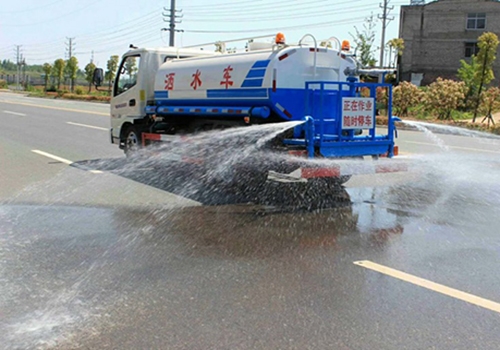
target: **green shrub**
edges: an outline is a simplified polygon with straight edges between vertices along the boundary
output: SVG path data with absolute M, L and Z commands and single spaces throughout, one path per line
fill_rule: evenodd
M 498 135 L 500 135 L 500 125 L 495 125 L 489 128 L 491 133 Z
M 81 95 L 70 93 L 64 93 L 62 96 L 63 98 L 73 100 L 92 101 L 107 102 L 111 101 L 109 96 L 103 96 L 85 95 Z
M 6 81 L 1 79 L 0 80 L 0 89 L 7 89 L 8 87 L 8 85 Z
M 393 89 L 393 103 L 394 113 L 398 116 L 403 117 L 407 117 L 409 113 L 410 109 L 415 107 L 422 101 L 424 93 L 415 85 L 411 83 L 407 82 L 401 82 L 398 86 Z
M 83 95 L 84 93 L 84 91 L 82 87 L 76 87 L 75 89 L 75 93 L 78 95 Z
M 33 92 L 37 90 L 36 89 L 33 85 L 29 84 L 26 84 L 25 89 L 25 91 L 29 92 Z
M 441 120 L 452 119 L 452 112 L 461 106 L 465 99 L 466 88 L 464 83 L 446 79 L 438 78 L 434 83 L 430 84 L 424 98 L 424 103 L 427 110 L 437 115 L 437 118 Z
M 487 116 L 499 110 L 500 108 L 500 88 L 496 87 L 491 87 L 484 91 L 481 95 L 481 101 L 479 107 L 479 113 L 484 116 Z

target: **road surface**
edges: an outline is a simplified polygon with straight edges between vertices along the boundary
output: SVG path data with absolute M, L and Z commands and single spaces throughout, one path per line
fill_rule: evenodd
M 274 203 L 272 194 L 260 203 L 217 188 L 206 188 L 190 173 L 179 176 L 159 171 L 149 162 L 126 162 L 121 151 L 109 143 L 107 105 L 37 99 L 0 92 L 0 338 L 0 349 L 496 349 L 500 343 L 500 244 L 498 208 L 500 204 L 500 143 L 497 139 L 406 131 L 400 131 L 398 144 L 412 171 L 406 173 L 353 176 L 344 190 L 333 193 L 317 193 L 317 198 L 334 198 L 321 209 L 309 210 Z M 271 186 L 270 193 L 277 194 L 283 188 Z

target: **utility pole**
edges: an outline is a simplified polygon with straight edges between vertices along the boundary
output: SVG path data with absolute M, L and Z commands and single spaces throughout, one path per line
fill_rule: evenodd
M 67 46 L 68 58 L 68 62 L 73 57 L 74 41 L 75 38 L 67 37 L 68 41 L 66 44 Z M 72 80 L 70 77 L 69 82 L 69 88 L 72 93 L 73 91 Z
M 163 28 L 160 30 L 165 31 L 169 31 L 169 46 L 173 47 L 174 45 L 175 47 L 175 32 L 183 32 L 183 30 L 176 30 L 175 27 L 176 23 L 181 23 L 182 21 L 181 20 L 177 21 L 178 18 L 182 20 L 182 13 L 181 15 L 177 15 L 178 12 L 182 12 L 182 10 L 177 11 L 176 8 L 176 4 L 175 0 L 170 0 L 170 9 L 168 9 L 164 7 L 164 10 L 167 11 L 162 13 L 164 17 L 166 17 L 169 19 L 163 18 L 164 22 L 169 22 L 169 28 Z
M 68 55 L 68 59 L 69 59 L 73 56 L 74 46 L 75 45 L 74 40 L 76 38 L 71 38 L 67 37 L 68 41 L 67 43 L 66 41 Z
M 16 63 L 17 67 L 16 82 L 16 89 L 19 90 L 20 90 L 20 85 L 19 87 L 20 81 L 20 74 L 22 61 L 21 54 L 21 45 L 16 45 Z
M 22 79 L 22 82 L 25 88 L 26 88 L 27 84 L 26 69 L 26 63 L 25 59 L 21 53 L 21 62 L 20 60 L 21 69 L 20 71 Z
M 384 60 L 385 38 L 385 34 L 388 23 L 394 19 L 394 17 L 390 17 L 388 16 L 390 11 L 394 9 L 394 6 L 388 6 L 389 0 L 383 0 L 383 4 L 379 5 L 382 10 L 383 10 L 383 14 L 378 16 L 378 18 L 382 20 L 382 31 L 381 35 L 380 54 L 380 59 L 379 63 L 381 68 L 384 67 Z

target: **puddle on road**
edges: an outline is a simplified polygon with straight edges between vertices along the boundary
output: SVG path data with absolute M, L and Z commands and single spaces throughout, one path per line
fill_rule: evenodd
M 161 207 L 145 210 L 47 206 L 0 206 L 0 296 L 0 306 L 5 315 L 0 326 L 0 342 L 11 348 L 47 348 L 83 345 L 85 337 L 95 337 L 93 324 L 106 322 L 107 309 L 128 304 L 128 298 L 146 288 L 156 288 L 160 281 L 187 282 L 196 274 L 204 275 L 204 268 L 214 269 L 222 274 L 232 271 L 243 276 L 257 266 L 284 260 L 288 265 L 303 264 L 320 269 L 334 269 L 336 259 L 354 259 L 388 251 L 406 236 L 458 235 L 464 227 L 480 228 L 488 239 L 494 239 L 497 223 L 491 220 L 500 203 L 500 169 L 492 165 L 492 157 L 457 154 L 444 147 L 442 154 L 426 156 L 413 162 L 420 175 L 416 181 L 393 186 L 354 188 L 296 184 L 292 186 L 269 184 L 252 195 L 228 185 L 231 166 L 245 159 L 250 170 L 269 160 L 283 159 L 281 155 L 269 153 L 262 157 L 258 147 L 284 130 L 282 126 L 252 131 L 253 147 L 242 146 L 240 141 L 250 136 L 238 130 L 203 135 L 181 150 L 181 155 L 199 156 L 199 142 L 212 146 L 207 171 L 197 173 L 190 167 L 175 168 L 163 151 L 154 157 L 143 159 L 84 162 L 80 166 L 107 171 L 214 206 L 167 209 Z M 439 136 L 432 134 L 430 138 L 439 144 Z M 100 183 L 97 177 L 93 182 L 96 186 Z
M 294 266 L 307 266 L 315 271 L 330 271 L 341 261 L 352 261 L 375 254 L 394 254 L 406 237 L 428 235 L 435 232 L 440 223 L 432 221 L 433 213 L 440 210 L 450 219 L 456 210 L 451 197 L 442 204 L 443 192 L 441 186 L 429 180 L 431 184 L 416 184 L 385 188 L 363 188 L 343 190 L 344 200 L 333 208 L 311 211 L 283 206 L 245 205 L 210 206 L 147 210 L 64 207 L 1 206 L 2 234 L 0 281 L 1 307 L 6 313 L 0 328 L 0 342 L 14 348 L 84 348 L 86 340 L 98 337 L 100 327 L 110 329 L 127 321 L 108 318 L 107 314 L 115 309 L 126 310 L 131 304 L 153 302 L 148 299 L 135 300 L 143 289 L 158 290 L 161 297 L 165 283 L 177 290 L 196 285 L 209 274 L 214 274 L 214 278 L 245 278 L 271 266 L 285 270 L 281 276 L 294 276 Z M 475 210 L 489 210 L 480 204 Z
M 206 267 L 234 266 L 243 263 L 241 269 L 279 259 L 302 259 L 319 250 L 333 257 L 346 248 L 345 237 L 356 237 L 365 246 L 380 247 L 402 233 L 405 217 L 369 204 L 361 203 L 353 205 L 348 201 L 334 208 L 326 210 L 307 211 L 265 206 L 246 205 L 193 207 L 165 210 L 144 210 L 46 206 L 1 206 L 2 231 L 1 236 L 0 309 L 4 310 L 0 330 L 0 342 L 10 349 L 47 349 L 79 345 L 80 340 L 93 336 L 93 324 L 107 323 L 106 313 L 117 304 L 124 303 L 141 288 L 153 286 L 161 281 L 176 281 L 188 278 Z

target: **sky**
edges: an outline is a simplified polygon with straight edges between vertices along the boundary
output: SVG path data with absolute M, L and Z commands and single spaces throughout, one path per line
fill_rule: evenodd
M 161 29 L 169 26 L 161 14 L 170 8 L 170 0 L 1 0 L 0 13 L 0 59 L 16 60 L 16 45 L 21 45 L 20 51 L 28 64 L 41 64 L 68 57 L 68 42 L 71 37 L 74 44 L 74 53 L 82 69 L 92 58 L 97 66 L 105 68 L 108 58 L 112 55 L 121 55 L 128 50 L 129 43 L 141 47 L 153 47 L 168 46 L 169 34 Z M 347 39 L 351 41 L 356 27 L 361 31 L 367 17 L 373 14 L 375 18 L 382 13 L 380 5 L 383 0 L 176 0 L 176 7 L 182 18 L 176 29 L 184 31 L 176 34 L 176 46 L 183 46 L 278 33 L 279 30 L 284 33 L 289 43 L 296 42 L 305 34 L 312 34 L 319 40 L 334 36 L 341 40 Z M 400 5 L 409 5 L 410 0 L 389 0 L 389 6 L 393 7 L 388 16 L 394 19 L 387 24 L 386 41 L 398 36 Z M 374 47 L 380 46 L 381 21 L 377 20 L 375 30 L 377 35 Z M 380 58 L 377 52 L 374 57 Z

